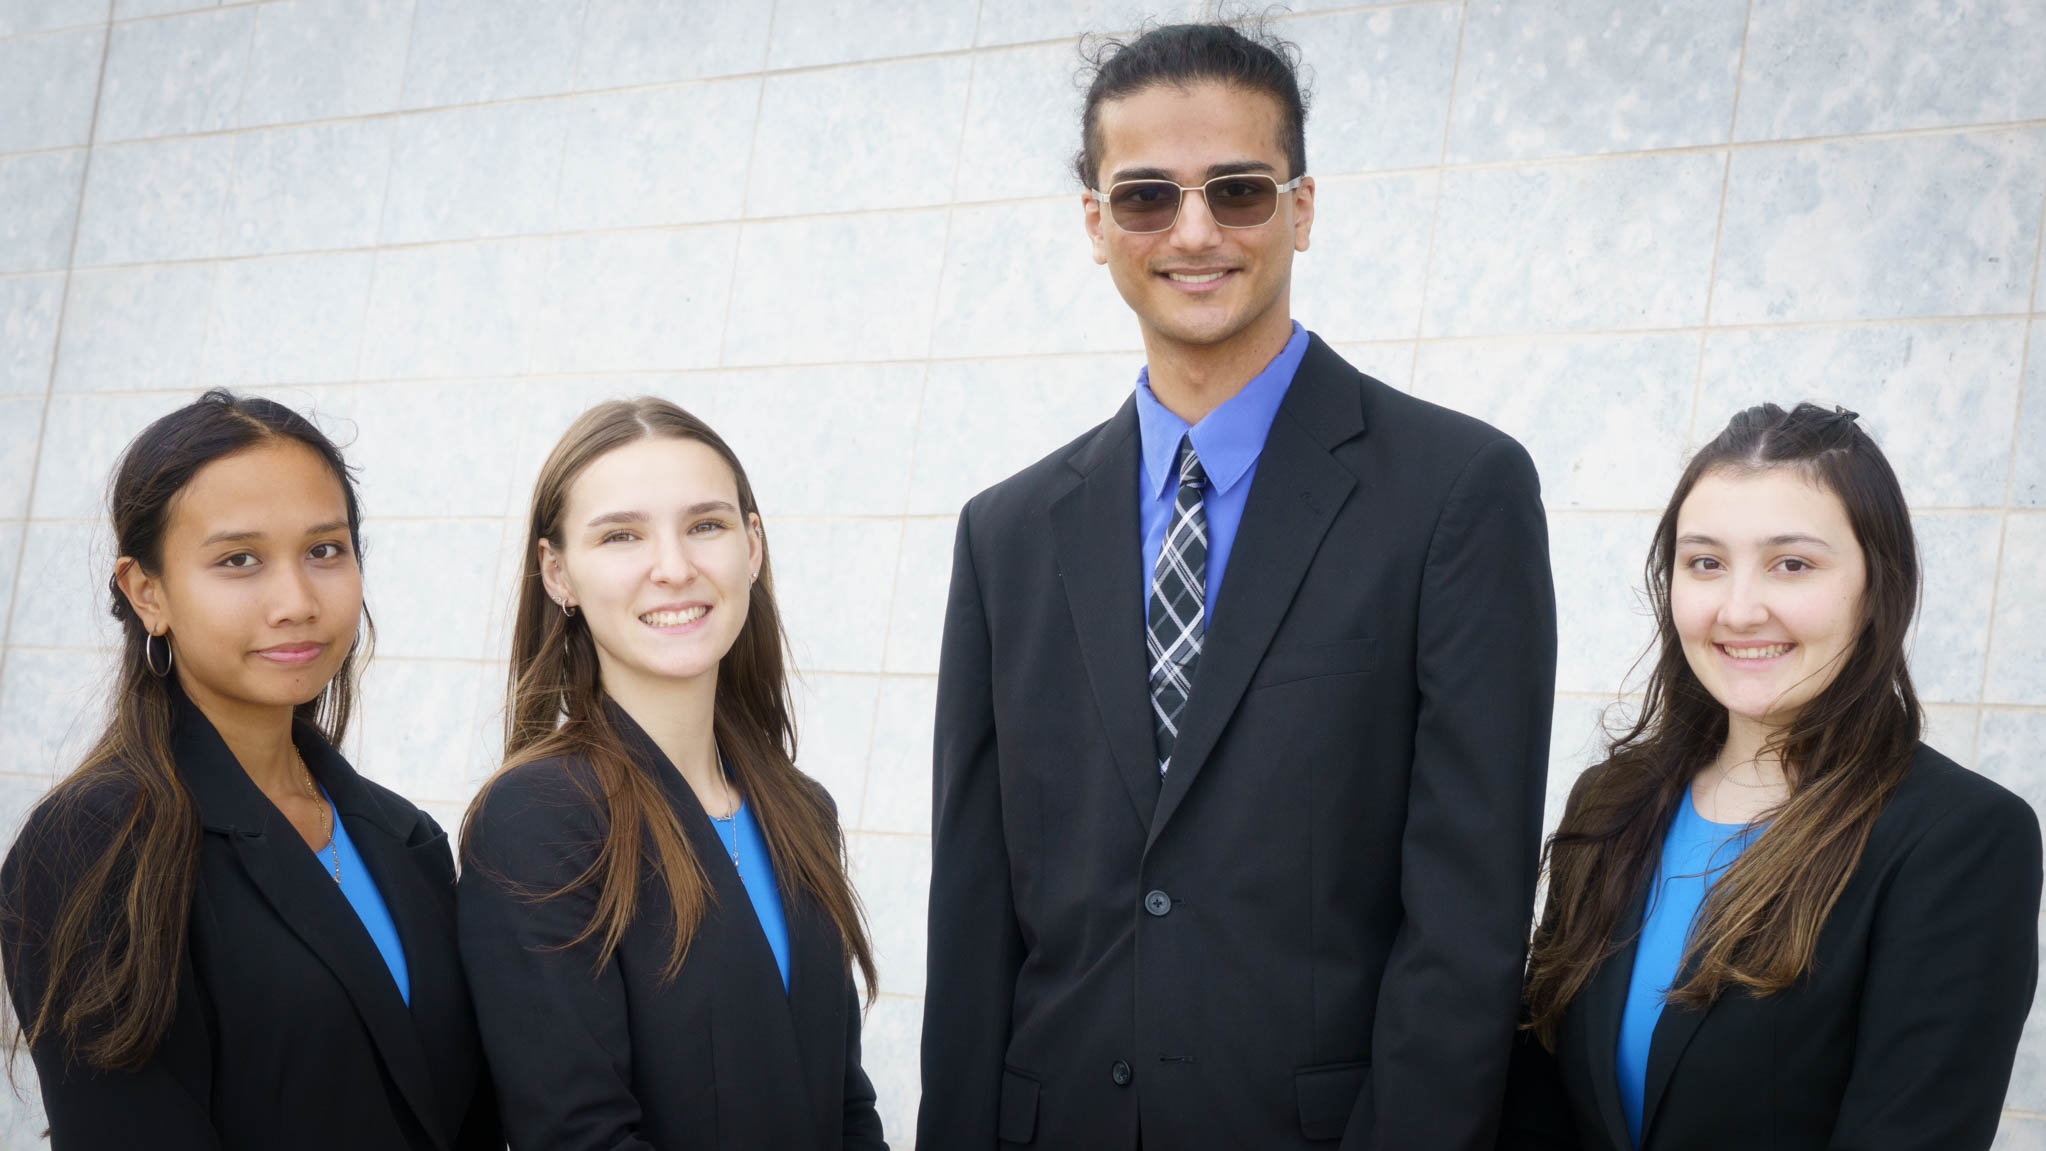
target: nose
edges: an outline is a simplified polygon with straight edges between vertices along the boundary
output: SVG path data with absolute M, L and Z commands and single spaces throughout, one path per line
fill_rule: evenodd
M 1201 250 L 1213 246 L 1219 238 L 1221 229 L 1215 222 L 1205 198 L 1205 191 L 1199 188 L 1183 190 L 1180 208 L 1169 238 L 1175 247 L 1192 250 Z
M 1769 613 L 1759 573 L 1736 573 L 1728 583 L 1728 592 L 1720 607 L 1720 619 L 1723 625 L 1733 630 L 1745 630 L 1757 627 L 1768 621 Z
M 654 566 L 648 577 L 653 581 L 664 586 L 674 586 L 687 583 L 694 573 L 694 566 L 690 559 L 684 540 L 670 532 L 662 532 L 657 543 Z
M 273 596 L 270 606 L 270 619 L 273 625 L 309 622 L 319 615 L 319 598 L 311 576 L 302 563 L 278 564 L 279 577 L 273 584 Z

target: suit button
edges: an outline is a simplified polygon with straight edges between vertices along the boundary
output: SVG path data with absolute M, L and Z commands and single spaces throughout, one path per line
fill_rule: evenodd
M 1167 915 L 1172 910 L 1173 900 L 1169 895 L 1161 890 L 1152 890 L 1144 898 L 1144 907 L 1149 914 L 1159 917 Z
M 1111 1078 L 1113 1083 L 1118 1086 L 1127 1086 L 1133 1077 L 1131 1068 L 1126 1061 L 1116 1060 L 1111 1067 Z

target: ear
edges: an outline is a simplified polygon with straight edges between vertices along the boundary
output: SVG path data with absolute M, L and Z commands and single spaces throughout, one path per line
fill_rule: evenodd
M 1101 205 L 1091 192 L 1083 192 L 1083 211 L 1086 229 L 1090 239 L 1093 259 L 1098 264 L 1105 265 L 1108 261 L 1108 251 L 1104 231 L 1105 224 L 1102 215 Z
M 577 602 L 565 565 L 563 553 L 548 540 L 542 537 L 537 544 L 537 557 L 539 572 L 546 591 L 557 604 L 573 607 Z
M 115 581 L 150 635 L 163 635 L 169 631 L 171 623 L 160 579 L 147 573 L 134 557 L 122 556 L 116 560 Z
M 764 529 L 758 513 L 751 513 L 748 517 L 748 534 L 749 568 L 752 580 L 757 580 L 764 563 Z
M 1301 252 L 1308 250 L 1310 229 L 1313 221 L 1314 195 L 1315 186 L 1312 177 L 1303 176 L 1300 184 L 1292 193 L 1294 209 L 1293 229 L 1295 250 Z

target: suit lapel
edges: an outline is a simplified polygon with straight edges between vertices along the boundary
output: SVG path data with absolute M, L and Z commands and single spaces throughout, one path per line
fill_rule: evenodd
M 1694 1010 L 1666 1004 L 1652 1033 L 1644 1083 L 1642 1130 L 1644 1147 L 1649 1143 L 1658 1107 L 1679 1061 L 1712 1008 Z M 1690 976 L 1695 964 L 1687 963 L 1671 986 L 1679 986 Z
M 1158 805 L 1160 787 L 1145 666 L 1144 585 L 1140 570 L 1142 550 L 1137 505 L 1140 440 L 1133 399 L 1067 460 L 1079 475 L 1076 485 L 1050 505 L 1054 550 L 1088 678 L 1116 768 L 1141 824 L 1149 824 Z
M 1262 450 L 1201 653 L 1185 716 L 1150 824 L 1148 847 L 1154 843 L 1202 770 L 1287 611 L 1327 531 L 1356 484 L 1355 476 L 1332 457 L 1330 449 L 1364 432 L 1358 374 L 1314 336 L 1277 413 Z
M 1619 1094 L 1617 1078 L 1617 1047 L 1624 1006 L 1638 947 L 1638 930 L 1645 908 L 1647 889 L 1645 883 L 1622 915 L 1616 934 L 1628 940 L 1602 963 L 1581 995 L 1584 1013 L 1585 1066 L 1588 1067 L 1598 1111 L 1609 1146 L 1624 1150 L 1632 1146 Z

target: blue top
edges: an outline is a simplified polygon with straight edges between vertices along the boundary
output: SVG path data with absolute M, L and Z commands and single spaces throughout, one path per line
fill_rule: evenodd
M 321 787 L 332 816 L 331 846 L 315 853 L 321 866 L 330 877 L 334 874 L 335 853 L 338 853 L 340 889 L 383 957 L 402 999 L 409 1007 L 409 969 L 395 924 L 374 880 L 352 842 L 331 798 Z
M 1208 545 L 1204 600 L 1207 618 L 1211 627 L 1220 586 L 1261 452 L 1277 411 L 1309 344 L 1306 331 L 1295 321 L 1291 337 L 1280 353 L 1236 394 L 1191 426 L 1162 405 L 1150 390 L 1147 367 L 1140 372 L 1135 395 L 1143 460 L 1137 484 L 1143 550 L 1140 594 L 1148 608 L 1155 566 L 1172 514 L 1178 487 L 1177 455 L 1182 436 L 1189 436 L 1206 476 L 1203 493 Z
M 1760 826 L 1712 823 L 1697 813 L 1687 791 L 1667 832 L 1639 940 L 1617 1043 L 1616 1070 L 1622 1105 L 1633 1146 L 1641 1145 L 1646 1070 L 1654 1031 L 1663 1009 L 1665 994 L 1675 982 L 1692 923 L 1713 882 L 1733 863 L 1760 832 Z
M 784 911 L 764 835 L 749 806 L 742 799 L 732 818 L 727 820 L 711 819 L 721 843 L 736 854 L 737 870 L 774 957 L 786 992 L 790 977 L 789 939 Z

